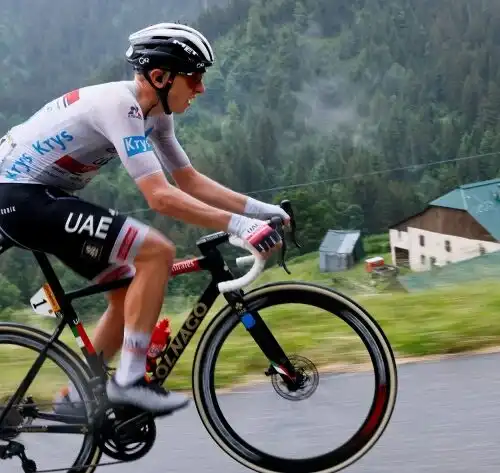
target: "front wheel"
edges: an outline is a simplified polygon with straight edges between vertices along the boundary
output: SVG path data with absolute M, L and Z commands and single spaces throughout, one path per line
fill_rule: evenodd
M 264 355 L 249 332 L 245 317 L 237 314 L 231 306 L 225 306 L 213 319 L 202 336 L 194 359 L 193 380 L 194 400 L 203 424 L 216 443 L 232 458 L 249 468 L 262 473 L 288 473 L 294 471 L 305 473 L 334 473 L 356 462 L 373 447 L 387 427 L 395 406 L 397 391 L 397 370 L 392 350 L 386 337 L 377 322 L 357 303 L 336 291 L 319 285 L 300 282 L 283 282 L 260 287 L 243 296 L 248 313 L 258 316 L 267 326 L 301 379 L 299 388 L 283 382 L 282 370 Z M 227 395 L 224 388 L 243 379 L 243 373 L 253 381 L 244 388 L 233 387 L 231 395 Z M 320 384 L 319 373 L 325 374 Z M 262 382 L 256 382 L 259 374 Z

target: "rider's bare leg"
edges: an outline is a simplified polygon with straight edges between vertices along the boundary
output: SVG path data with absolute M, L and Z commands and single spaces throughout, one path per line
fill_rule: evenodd
M 122 345 L 124 328 L 124 304 L 127 288 L 121 288 L 109 292 L 106 294 L 108 301 L 108 306 L 106 310 L 99 320 L 91 337 L 93 346 L 97 354 L 102 353 L 104 363 L 109 364 Z M 70 401 L 77 402 L 81 400 L 72 382 L 69 382 L 68 386 L 61 390 L 60 395 L 67 395 Z
M 114 403 L 123 404 L 131 404 L 156 413 L 160 415 L 170 413 L 189 404 L 189 398 L 183 394 L 164 390 L 155 384 L 149 384 L 145 378 L 146 366 L 146 356 L 152 332 L 159 316 L 163 301 L 166 287 L 175 255 L 175 246 L 155 230 L 149 229 L 141 246 L 133 261 L 136 270 L 135 275 L 127 291 L 124 302 L 125 316 L 124 333 L 119 366 L 116 373 L 107 384 L 108 399 Z
M 109 302 L 108 307 L 96 326 L 92 338 L 92 343 L 97 354 L 103 352 L 103 359 L 105 363 L 109 363 L 120 349 L 123 341 L 124 323 L 124 306 L 126 293 L 128 288 L 120 288 L 107 293 L 107 297 Z
M 175 247 L 159 233 L 154 230 L 149 230 L 134 261 L 136 271 L 132 283 L 127 287 L 114 290 L 107 293 L 108 307 L 99 321 L 92 336 L 92 344 L 97 354 L 102 353 L 104 362 L 109 363 L 123 345 L 124 331 L 128 334 L 135 351 L 140 347 L 148 346 L 151 333 L 158 318 L 163 302 L 168 277 L 175 254 Z M 122 351 L 123 362 L 120 362 L 120 367 L 117 373 L 118 379 L 125 383 L 143 375 L 142 366 L 139 372 L 139 363 L 145 368 L 145 358 L 142 354 L 132 353 L 126 346 Z M 127 374 L 132 369 L 134 373 Z
M 175 255 L 175 247 L 157 231 L 149 229 L 132 263 L 135 268 L 135 275 L 126 292 L 114 292 L 110 297 L 110 306 L 100 321 L 94 335 L 93 345 L 97 352 L 103 350 L 105 361 L 110 359 L 120 346 L 121 338 L 117 327 L 123 326 L 123 340 L 119 365 L 116 373 L 107 384 L 108 400 L 120 404 L 132 404 L 160 415 L 170 413 L 189 404 L 189 399 L 186 395 L 160 389 L 157 385 L 149 384 L 145 378 L 146 366 L 146 356 L 152 332 L 159 316 L 163 302 L 166 287 Z
M 126 293 L 124 301 L 124 334 L 119 367 L 116 374 L 116 380 L 121 386 L 132 383 L 145 374 L 146 354 L 152 332 L 159 316 L 163 302 L 165 290 L 175 254 L 175 246 L 155 229 L 149 229 L 133 263 L 137 271 Z

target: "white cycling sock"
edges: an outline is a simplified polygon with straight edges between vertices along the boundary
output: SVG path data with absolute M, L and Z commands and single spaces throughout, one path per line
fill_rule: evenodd
M 125 328 L 119 367 L 116 372 L 115 379 L 118 384 L 123 386 L 131 384 L 146 374 L 146 362 L 147 352 L 151 337 L 151 334 L 140 332 L 135 332 Z

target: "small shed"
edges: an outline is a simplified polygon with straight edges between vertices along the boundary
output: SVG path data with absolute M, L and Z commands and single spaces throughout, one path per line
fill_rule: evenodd
M 320 272 L 334 272 L 343 271 L 350 268 L 364 257 L 364 251 L 361 232 L 356 230 L 328 230 L 327 234 L 325 235 L 319 248 L 320 258 Z

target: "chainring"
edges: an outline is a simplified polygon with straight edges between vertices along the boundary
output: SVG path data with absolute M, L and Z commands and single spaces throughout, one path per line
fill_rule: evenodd
M 299 401 L 307 399 L 315 392 L 319 384 L 319 373 L 316 367 L 312 361 L 304 357 L 296 355 L 291 355 L 287 358 L 294 367 L 297 374 L 297 379 L 296 384 L 290 381 L 285 382 L 280 374 L 273 369 L 271 373 L 271 380 L 274 390 L 282 397 L 288 400 Z
M 99 444 L 103 452 L 110 457 L 114 459 L 126 462 L 134 461 L 140 459 L 150 451 L 156 439 L 156 426 L 154 420 L 153 415 L 142 410 L 133 407 L 111 406 L 104 411 L 99 432 Z

